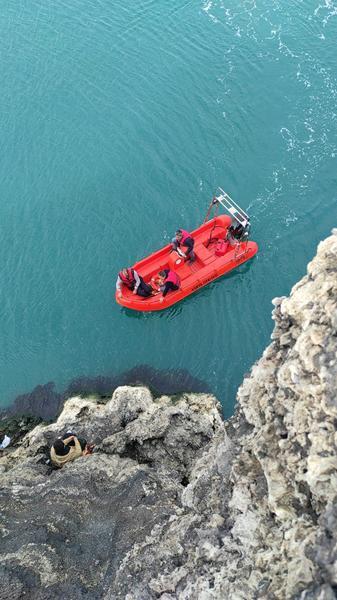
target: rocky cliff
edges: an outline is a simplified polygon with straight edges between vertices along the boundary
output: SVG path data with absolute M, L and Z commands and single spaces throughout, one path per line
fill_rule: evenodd
M 67 401 L 56 424 L 39 426 L 29 433 L 18 448 L 7 452 L 1 459 L 2 540 L 0 549 L 2 556 L 0 598 L 69 599 L 183 600 L 198 599 L 334 599 L 337 592 L 337 404 L 336 391 L 337 357 L 337 230 L 319 246 L 316 258 L 308 265 L 308 273 L 293 289 L 289 298 L 275 299 L 273 341 L 239 389 L 237 414 L 228 422 L 223 422 L 217 400 L 208 394 L 192 394 L 154 399 L 147 388 L 120 387 L 106 404 L 76 396 Z M 55 471 L 46 464 L 46 450 L 55 436 L 71 429 L 97 443 L 95 453 Z

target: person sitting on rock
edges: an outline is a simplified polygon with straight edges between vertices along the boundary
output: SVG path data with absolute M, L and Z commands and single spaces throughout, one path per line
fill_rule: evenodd
M 195 254 L 193 250 L 194 244 L 194 240 L 190 233 L 182 229 L 178 229 L 175 236 L 172 240 L 172 249 L 176 251 L 183 257 L 191 262 L 195 261 Z
M 85 439 L 77 437 L 77 435 L 69 431 L 60 438 L 57 438 L 54 442 L 50 452 L 51 461 L 54 466 L 61 468 L 68 462 L 72 461 L 81 456 L 91 454 L 93 451 L 94 445 L 87 443 Z
M 144 282 L 143 278 L 137 273 L 135 269 L 131 268 L 123 268 L 119 273 L 117 278 L 116 287 L 118 297 L 122 298 L 122 285 L 124 285 L 128 288 L 133 291 L 133 294 L 136 294 L 142 297 L 148 297 L 152 295 L 153 291 L 152 287 Z

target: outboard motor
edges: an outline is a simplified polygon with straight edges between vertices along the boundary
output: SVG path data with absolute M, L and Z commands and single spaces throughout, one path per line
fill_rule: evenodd
M 230 226 L 228 229 L 233 238 L 240 242 L 247 240 L 249 235 L 250 225 L 249 221 L 248 220 L 238 221 L 236 217 L 234 221 Z

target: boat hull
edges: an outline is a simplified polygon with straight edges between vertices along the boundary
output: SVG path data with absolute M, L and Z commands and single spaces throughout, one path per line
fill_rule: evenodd
M 196 260 L 192 263 L 181 261 L 179 265 L 176 264 L 172 267 L 172 248 L 170 244 L 134 264 L 134 268 L 146 283 L 150 283 L 151 278 L 161 270 L 168 268 L 173 268 L 179 276 L 181 283 L 180 289 L 169 293 L 160 302 L 161 294 L 146 298 L 142 298 L 123 286 L 122 298 L 116 295 L 117 303 L 129 309 L 140 311 L 156 311 L 165 309 L 175 304 L 249 260 L 258 252 L 258 245 L 252 241 L 239 242 L 235 247 L 229 246 L 226 252 L 222 255 L 218 255 L 218 240 L 224 240 L 231 222 L 231 217 L 224 215 L 220 215 L 204 224 L 191 233 L 195 241 L 194 249 Z

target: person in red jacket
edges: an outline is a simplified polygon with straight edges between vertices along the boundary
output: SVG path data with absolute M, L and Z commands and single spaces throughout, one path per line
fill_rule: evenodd
M 175 272 L 170 269 L 165 269 L 159 272 L 159 276 L 161 284 L 160 288 L 162 295 L 160 298 L 160 302 L 163 302 L 164 298 L 168 292 L 178 290 L 180 286 L 180 280 L 178 276 Z
M 182 229 L 178 229 L 175 236 L 172 240 L 172 248 L 178 252 L 182 256 L 191 262 L 195 261 L 195 255 L 193 250 L 194 244 L 194 239 L 188 231 Z
M 116 284 L 117 295 L 120 297 L 122 296 L 122 286 L 123 284 L 128 288 L 134 292 L 132 293 L 144 297 L 148 297 L 152 295 L 153 291 L 152 287 L 144 282 L 143 278 L 137 273 L 135 269 L 131 268 L 124 268 L 119 272 Z

